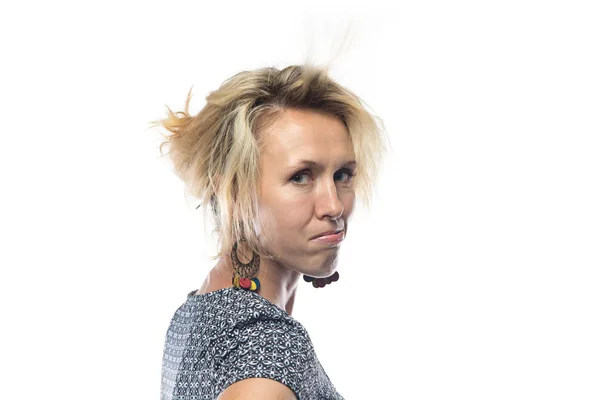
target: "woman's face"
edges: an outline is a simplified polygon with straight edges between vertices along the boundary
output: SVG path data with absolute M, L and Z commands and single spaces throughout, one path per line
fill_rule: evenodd
M 260 238 L 281 264 L 298 272 L 316 277 L 327 277 L 335 272 L 339 247 L 343 242 L 331 243 L 312 239 L 323 232 L 343 230 L 342 237 L 347 233 L 348 221 L 353 209 L 355 197 L 353 174 L 355 170 L 355 158 L 349 134 L 342 121 L 331 115 L 308 110 L 286 109 L 264 134 L 265 145 L 260 160 L 260 216 L 265 231 L 260 232 Z

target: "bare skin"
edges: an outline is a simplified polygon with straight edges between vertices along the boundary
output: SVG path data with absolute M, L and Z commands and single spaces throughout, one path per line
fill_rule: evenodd
M 342 121 L 331 115 L 309 110 L 287 109 L 275 123 L 264 133 L 266 142 L 264 150 L 260 157 L 260 191 L 259 195 L 260 217 L 265 227 L 259 237 L 276 256 L 275 260 L 261 256 L 258 275 L 261 285 L 258 293 L 291 315 L 298 283 L 304 274 L 316 277 L 328 277 L 336 271 L 339 249 L 342 242 L 333 244 L 314 240 L 314 236 L 326 231 L 342 229 L 347 234 L 348 222 L 353 210 L 355 195 L 352 175 L 356 169 L 354 153 L 349 134 Z M 231 281 L 233 272 L 229 249 L 217 262 L 196 294 L 202 294 L 232 286 Z M 241 262 L 247 262 L 251 255 L 242 243 L 238 251 Z M 300 163 L 300 160 L 311 160 L 312 164 Z
M 269 277 L 265 272 L 267 269 L 268 260 L 261 259 L 257 276 L 261 283 L 260 295 L 273 303 L 291 315 L 295 298 L 297 284 L 290 288 L 284 288 L 276 276 Z M 217 263 L 211 270 L 200 289 L 196 293 L 196 295 L 210 292 L 232 286 L 231 282 L 233 274 L 232 262 L 230 257 L 222 256 Z M 240 248 L 238 251 L 240 261 L 247 263 L 251 256 L 247 250 Z M 297 282 L 300 274 L 296 273 L 297 276 L 296 281 Z M 287 282 L 292 281 L 288 279 Z

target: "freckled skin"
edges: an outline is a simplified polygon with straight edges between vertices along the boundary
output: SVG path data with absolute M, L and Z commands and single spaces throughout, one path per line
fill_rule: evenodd
M 264 229 L 260 234 L 261 241 L 276 255 L 275 261 L 261 256 L 258 277 L 261 283 L 259 294 L 291 314 L 297 285 L 303 273 L 314 277 L 328 277 L 336 271 L 339 248 L 342 243 L 335 245 L 311 241 L 312 237 L 322 232 L 342 228 L 347 233 L 349 219 L 353 210 L 355 197 L 354 182 L 351 175 L 356 166 L 347 163 L 356 160 L 349 134 L 342 121 L 334 116 L 310 110 L 287 109 L 280 116 L 262 135 L 266 144 L 260 158 L 259 204 L 259 217 L 264 224 Z M 231 286 L 232 267 L 230 257 L 222 257 L 212 271 L 197 294 L 201 294 Z M 249 257 L 241 245 L 237 252 L 244 263 Z M 297 160 L 312 160 L 318 165 L 297 165 Z

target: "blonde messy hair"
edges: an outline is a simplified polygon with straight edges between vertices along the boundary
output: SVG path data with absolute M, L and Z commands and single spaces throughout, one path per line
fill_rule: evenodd
M 379 162 L 386 149 L 383 142 L 383 125 L 381 120 L 367 111 L 360 98 L 330 78 L 326 67 L 319 67 L 308 65 L 292 65 L 280 70 L 272 67 L 240 72 L 228 79 L 216 90 L 209 93 L 204 107 L 193 117 L 189 112 L 191 88 L 187 95 L 184 111 L 174 112 L 167 106 L 168 118 L 156 121 L 152 125 L 163 127 L 172 134 L 160 145 L 160 152 L 163 157 L 163 146 L 168 145 L 170 158 L 177 176 L 184 182 L 187 194 L 200 199 L 205 211 L 209 206 L 216 224 L 215 232 L 218 237 L 218 254 L 215 259 L 229 251 L 234 243 L 244 239 L 252 250 L 263 256 L 274 257 L 261 243 L 257 235 L 263 229 L 259 226 L 258 207 L 259 157 L 264 144 L 260 134 L 274 122 L 282 111 L 289 108 L 314 110 L 338 117 L 346 126 L 354 149 L 356 161 L 355 190 L 365 206 L 369 208 L 372 185 L 375 181 Z

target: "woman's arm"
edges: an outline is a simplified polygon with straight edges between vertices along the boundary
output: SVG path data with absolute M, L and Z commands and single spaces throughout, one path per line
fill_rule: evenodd
M 236 382 L 228 386 L 219 396 L 216 400 L 297 400 L 297 398 L 290 388 L 278 381 L 267 378 L 248 378 Z

